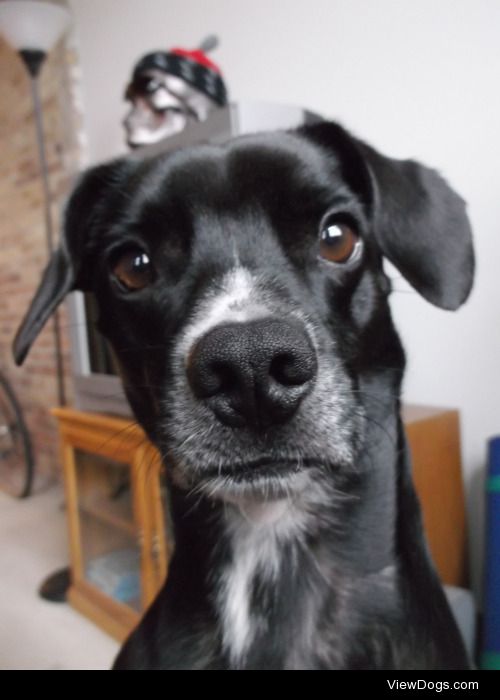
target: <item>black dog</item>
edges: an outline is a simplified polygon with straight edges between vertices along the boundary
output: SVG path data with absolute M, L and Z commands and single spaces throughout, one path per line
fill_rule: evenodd
M 94 291 L 100 311 L 99 329 L 110 341 L 120 363 L 127 395 L 138 419 L 165 457 L 171 482 L 171 503 L 176 545 L 166 585 L 118 657 L 116 668 L 263 669 L 467 669 L 466 655 L 426 548 L 399 413 L 399 389 L 406 360 L 387 305 L 391 284 L 381 265 L 385 255 L 422 296 L 442 308 L 455 309 L 468 297 L 473 277 L 473 252 L 464 203 L 436 173 L 416 163 L 385 158 L 334 124 L 324 123 L 289 132 L 242 137 L 222 146 L 203 146 L 139 161 L 124 159 L 91 170 L 82 178 L 67 207 L 64 236 L 15 341 L 15 358 L 21 363 L 44 322 L 71 289 Z

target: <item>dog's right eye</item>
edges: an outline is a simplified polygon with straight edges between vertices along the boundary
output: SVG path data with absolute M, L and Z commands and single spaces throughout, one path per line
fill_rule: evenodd
M 142 250 L 138 248 L 133 248 L 118 255 L 118 256 L 111 266 L 112 274 L 122 288 L 127 291 L 131 292 L 140 290 L 151 284 L 154 278 L 153 267 L 148 255 Z
M 320 243 L 319 252 L 321 258 L 337 265 L 342 265 L 354 261 L 360 255 L 362 247 L 362 242 L 357 232 L 353 226 L 334 217 L 324 222 L 320 236 Z

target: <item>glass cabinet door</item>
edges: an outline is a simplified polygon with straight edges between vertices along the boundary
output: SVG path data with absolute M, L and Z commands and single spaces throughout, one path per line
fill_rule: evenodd
M 141 587 L 141 554 L 140 529 L 134 509 L 134 497 L 132 489 L 131 466 L 102 456 L 76 449 L 74 452 L 81 560 L 79 575 L 89 584 L 114 601 L 121 603 L 140 613 L 143 609 L 143 593 Z

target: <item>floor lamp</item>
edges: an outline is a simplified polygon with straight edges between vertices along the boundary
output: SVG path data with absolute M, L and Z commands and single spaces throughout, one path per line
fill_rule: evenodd
M 4 0 L 0 5 L 0 32 L 11 46 L 16 49 L 28 71 L 30 78 L 35 119 L 36 133 L 44 198 L 44 207 L 47 253 L 50 258 L 54 249 L 54 227 L 51 213 L 48 168 L 44 134 L 42 107 L 40 98 L 38 77 L 42 65 L 48 53 L 62 36 L 69 26 L 70 16 L 68 10 L 60 6 L 45 2 L 30 0 Z M 54 319 L 54 340 L 58 399 L 60 406 L 65 404 L 65 394 L 61 336 L 59 316 L 55 314 Z
M 0 4 L 0 32 L 9 44 L 17 51 L 24 63 L 30 76 L 42 183 L 44 196 L 44 207 L 47 251 L 49 259 L 54 249 L 54 229 L 51 211 L 48 170 L 38 76 L 43 63 L 48 53 L 68 29 L 70 22 L 70 14 L 66 8 L 46 2 L 30 0 L 2 0 Z M 57 601 L 65 600 L 66 591 L 69 584 L 69 570 L 66 568 L 56 572 L 44 581 L 40 589 L 40 595 L 48 600 Z M 65 392 L 60 325 L 59 317 L 56 312 L 53 325 L 58 398 L 60 405 L 65 405 Z

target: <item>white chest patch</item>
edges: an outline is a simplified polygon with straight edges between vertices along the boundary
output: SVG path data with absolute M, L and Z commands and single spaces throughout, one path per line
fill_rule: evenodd
M 246 654 L 258 631 L 266 631 L 266 618 L 251 609 L 252 588 L 257 574 L 263 582 L 272 585 L 279 575 L 283 541 L 296 536 L 295 520 L 290 512 L 292 509 L 285 500 L 274 503 L 231 507 L 231 511 L 227 514 L 231 537 L 232 559 L 223 571 L 220 581 L 218 600 L 223 632 L 223 646 L 235 666 L 239 666 L 244 660 Z

